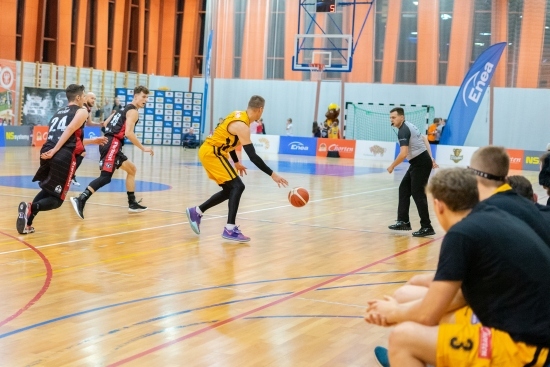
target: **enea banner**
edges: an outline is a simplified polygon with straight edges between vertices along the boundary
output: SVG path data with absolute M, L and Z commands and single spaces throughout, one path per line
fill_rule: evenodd
M 342 158 L 355 158 L 356 140 L 334 139 L 329 139 L 321 138 L 317 140 L 317 149 L 316 156 L 327 157 L 336 156 Z
M 443 131 L 440 140 L 440 144 L 462 146 L 465 142 L 480 104 L 494 74 L 502 53 L 506 46 L 506 42 L 502 42 L 491 46 L 479 56 L 466 75 L 459 90 L 449 114 L 445 129 Z
M 15 125 L 16 123 L 14 113 L 13 113 L 15 101 L 16 79 L 16 63 L 13 61 L 0 59 L 0 119 L 3 125 Z
M 306 137 L 281 136 L 279 146 L 279 154 L 291 154 L 296 155 L 315 156 L 317 147 L 317 138 Z
M 467 167 L 470 163 L 471 158 L 474 152 L 480 148 L 476 147 L 454 146 L 441 145 L 437 145 L 437 152 L 436 161 L 440 166 L 463 167 Z

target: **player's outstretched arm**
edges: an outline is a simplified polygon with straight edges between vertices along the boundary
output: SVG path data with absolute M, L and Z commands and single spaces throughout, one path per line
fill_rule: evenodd
M 284 187 L 288 185 L 288 183 L 285 179 L 274 173 L 256 153 L 253 145 L 250 139 L 250 129 L 244 122 L 240 121 L 236 121 L 229 124 L 228 131 L 232 134 L 238 136 L 240 141 L 243 146 L 243 150 L 245 151 L 252 162 L 254 164 L 261 170 L 268 175 L 277 183 L 280 188 L 281 184 Z
M 137 147 L 144 152 L 148 152 L 152 157 L 154 154 L 152 147 L 146 147 L 141 144 L 135 135 L 134 130 L 135 125 L 137 122 L 139 116 L 137 110 L 131 110 L 126 113 L 126 121 L 125 136 Z

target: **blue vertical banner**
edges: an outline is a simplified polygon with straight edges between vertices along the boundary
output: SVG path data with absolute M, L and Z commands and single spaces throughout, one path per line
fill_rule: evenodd
M 202 131 L 203 135 L 205 133 L 206 121 L 206 112 L 208 96 L 208 92 L 210 80 L 211 68 L 210 70 L 211 62 L 212 42 L 213 34 L 213 30 L 210 30 L 207 45 L 206 61 L 205 70 L 205 81 L 204 85 L 203 104 L 202 119 L 203 117 Z
M 466 75 L 459 90 L 449 114 L 445 128 L 443 130 L 440 140 L 440 144 L 451 145 L 464 145 L 466 139 L 474 119 L 484 95 L 489 86 L 503 51 L 506 46 L 506 41 L 492 45 L 479 56 Z

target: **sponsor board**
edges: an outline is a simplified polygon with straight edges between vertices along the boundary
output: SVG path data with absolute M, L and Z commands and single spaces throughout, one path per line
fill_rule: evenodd
M 5 138 L 4 127 L 2 126 L 0 126 L 0 147 L 4 147 L 5 145 Z
M 388 161 L 390 162 L 394 160 L 395 143 L 391 142 L 369 141 L 361 141 L 357 140 L 356 143 L 355 155 L 355 159 L 360 159 L 382 161 Z
M 259 154 L 267 153 L 272 154 L 278 154 L 279 148 L 280 136 L 276 135 L 251 134 L 251 140 L 256 152 Z M 243 149 L 243 155 L 248 158 L 246 154 Z
M 510 158 L 510 169 L 513 170 L 522 170 L 523 164 L 524 151 L 523 150 L 511 149 L 507 149 L 507 152 Z
M 44 145 L 47 140 L 48 136 L 49 129 L 48 126 L 34 126 L 33 128 L 32 143 L 33 146 L 40 147 Z
M 455 146 L 449 145 L 437 145 L 437 154 L 436 159 L 437 163 L 441 166 L 462 167 L 467 167 L 470 163 L 471 158 L 474 152 L 480 148 L 476 147 Z
M 32 133 L 32 126 L 5 126 L 4 129 L 5 146 L 31 146 L 33 134 Z
M 522 165 L 522 169 L 524 170 L 535 171 L 540 171 L 540 164 L 541 162 L 540 157 L 547 152 L 541 151 L 535 151 L 525 150 L 524 153 Z
M 317 147 L 316 156 L 328 157 L 331 152 L 338 152 L 338 156 L 342 158 L 355 158 L 356 140 L 334 139 L 322 139 L 317 139 Z
M 296 155 L 315 156 L 317 147 L 317 140 L 319 139 L 308 137 L 303 137 L 281 136 L 279 146 L 279 154 L 291 154 Z

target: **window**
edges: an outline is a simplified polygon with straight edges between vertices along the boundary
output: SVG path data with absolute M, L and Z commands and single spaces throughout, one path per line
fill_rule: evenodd
M 517 71 L 517 61 L 519 54 L 519 50 L 522 22 L 523 0 L 515 0 L 509 2 L 508 15 L 508 44 L 507 49 L 503 52 L 508 52 L 507 67 L 506 87 L 516 87 Z
M 284 79 L 284 53 L 285 31 L 285 0 L 273 0 L 272 3 L 269 23 L 267 52 L 266 75 L 267 79 Z
M 384 52 L 384 47 L 385 33 L 387 21 L 388 11 L 388 0 L 379 0 L 375 2 L 375 15 L 374 56 L 374 82 L 381 82 L 382 67 L 382 63 Z
M 234 38 L 234 63 L 233 78 L 240 78 L 241 74 L 241 62 L 243 46 L 244 28 L 246 16 L 246 1 L 235 1 L 235 29 Z
M 439 73 L 438 84 L 446 84 L 446 79 L 448 66 L 448 62 L 450 43 L 450 39 L 452 23 L 453 7 L 453 0 L 440 0 L 440 8 L 439 31 Z

